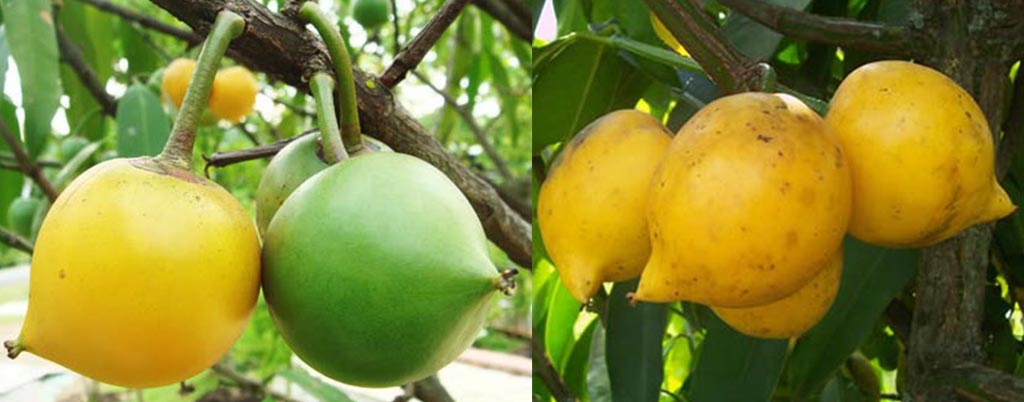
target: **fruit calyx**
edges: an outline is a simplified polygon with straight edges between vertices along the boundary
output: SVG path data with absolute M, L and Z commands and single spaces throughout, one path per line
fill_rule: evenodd
M 239 36 L 245 30 L 245 22 L 241 16 L 229 11 L 219 12 L 202 49 L 179 112 L 176 117 L 172 131 L 163 151 L 154 159 L 188 171 L 192 170 L 192 155 L 197 127 L 204 107 L 208 101 L 217 67 L 231 40 Z
M 513 295 L 517 286 L 515 281 L 515 277 L 518 273 L 518 270 L 514 268 L 510 268 L 502 271 L 499 277 L 497 278 L 496 289 L 506 296 L 510 296 Z
M 7 351 L 7 357 L 11 359 L 15 359 L 24 349 L 20 342 L 16 340 L 6 340 L 3 344 Z

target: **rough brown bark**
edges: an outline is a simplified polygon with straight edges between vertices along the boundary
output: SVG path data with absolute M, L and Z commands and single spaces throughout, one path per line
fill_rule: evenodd
M 952 239 L 924 250 L 916 285 L 917 292 L 907 360 L 908 382 L 905 400 L 932 402 L 969 400 L 978 394 L 972 391 L 984 387 L 987 395 L 998 401 L 1020 400 L 1024 382 L 1008 374 L 982 367 L 981 330 L 985 278 L 992 235 L 992 225 L 981 225 L 969 229 Z M 1024 0 L 1005 0 L 986 3 L 986 8 L 965 0 L 942 1 L 915 0 L 911 12 L 922 19 L 912 24 L 919 32 L 928 55 L 921 62 L 938 69 L 956 81 L 973 95 L 985 113 L 996 139 L 1003 121 L 1009 68 L 1015 58 L 1024 29 Z
M 379 139 L 397 151 L 413 155 L 430 163 L 445 173 L 465 194 L 482 222 L 488 238 L 507 253 L 511 260 L 524 267 L 531 268 L 532 234 L 528 223 L 516 214 L 500 198 L 494 189 L 448 153 L 443 146 L 395 101 L 392 94 L 373 77 L 359 70 L 354 70 L 361 125 L 364 133 Z M 246 31 L 229 47 L 228 55 L 243 65 L 266 74 L 270 78 L 307 91 L 307 79 L 315 72 L 332 70 L 327 53 L 321 40 L 290 17 L 273 13 L 253 0 L 153 0 L 153 2 L 190 26 L 196 33 L 207 34 L 217 12 L 223 9 L 228 9 L 242 15 L 247 23 Z

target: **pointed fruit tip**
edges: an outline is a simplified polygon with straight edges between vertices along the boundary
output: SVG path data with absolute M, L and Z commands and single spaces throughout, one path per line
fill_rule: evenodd
M 1016 211 L 1017 207 L 1012 201 L 1004 189 L 995 181 L 993 191 L 993 195 L 987 208 L 982 215 L 979 223 L 984 222 L 988 222 L 1000 219 L 1009 215 Z

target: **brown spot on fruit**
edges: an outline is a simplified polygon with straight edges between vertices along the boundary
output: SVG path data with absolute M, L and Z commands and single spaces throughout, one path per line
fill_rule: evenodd
M 59 272 L 59 277 L 60 279 L 64 279 L 66 277 L 66 273 L 65 273 L 64 269 L 60 269 Z
M 788 246 L 793 246 L 797 244 L 799 240 L 798 236 L 796 232 L 792 230 L 791 230 L 787 232 L 786 237 L 786 241 Z
M 758 133 L 760 134 L 757 134 L 757 140 L 765 143 L 769 143 L 775 138 L 762 134 Z

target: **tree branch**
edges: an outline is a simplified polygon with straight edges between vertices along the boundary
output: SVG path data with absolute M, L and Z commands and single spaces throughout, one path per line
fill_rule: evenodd
M 722 92 L 727 94 L 747 91 L 755 88 L 759 73 L 754 69 L 754 65 L 731 44 L 717 25 L 694 0 L 644 0 L 651 11 L 655 13 L 669 31 L 687 50 L 693 58 Z
M 503 24 L 512 35 L 526 42 L 532 42 L 533 37 L 532 26 L 533 22 L 531 10 L 521 1 L 517 0 L 473 0 L 474 5 L 490 15 L 496 20 Z
M 541 379 L 553 398 L 558 402 L 573 402 L 576 400 L 552 364 L 550 360 L 546 355 L 544 347 L 537 337 L 532 337 L 531 342 L 532 358 L 534 375 Z
M 511 260 L 526 268 L 531 268 L 532 236 L 530 226 L 504 203 L 493 188 L 446 151 L 443 146 L 395 101 L 392 94 L 378 81 L 359 70 L 354 70 L 363 132 L 384 142 L 396 151 L 413 155 L 432 164 L 446 174 L 469 199 L 483 225 L 488 238 L 507 253 Z M 191 26 L 195 32 L 203 33 L 208 31 L 216 13 L 223 9 L 229 9 L 243 16 L 248 23 L 245 32 L 231 44 L 228 53 L 234 60 L 253 70 L 264 72 L 268 78 L 281 81 L 302 90 L 307 90 L 306 79 L 316 72 L 330 70 L 330 60 L 321 40 L 293 19 L 281 14 L 271 12 L 253 0 L 151 0 L 155 3 Z
M 186 41 L 192 44 L 202 43 L 202 38 L 194 33 L 162 22 L 147 15 L 112 3 L 106 0 L 76 0 L 83 3 L 88 4 L 101 10 L 118 16 L 124 19 L 135 22 L 143 26 L 151 29 Z
M 486 133 L 477 123 L 469 110 L 459 104 L 456 100 L 439 88 L 433 85 L 427 77 L 413 70 L 412 73 L 416 77 L 433 91 L 442 97 L 447 104 L 451 106 L 466 123 L 470 130 L 475 135 L 477 141 L 494 164 L 499 173 L 507 181 L 511 180 L 515 177 L 508 168 L 506 162 L 497 151 L 491 143 Z
M 435 44 L 440 37 L 454 21 L 462 11 L 469 0 L 446 0 L 437 12 L 414 38 L 405 47 L 380 77 L 381 83 L 388 89 L 393 88 L 406 77 L 407 72 L 415 69 L 427 53 Z
M 412 384 L 412 395 L 424 402 L 454 402 L 453 398 L 444 387 L 436 375 L 432 375 L 424 379 L 417 381 Z
M 289 143 L 302 137 L 311 134 L 316 133 L 318 129 L 310 129 L 296 136 L 275 141 L 271 143 L 241 150 L 221 152 L 216 152 L 209 157 L 202 156 L 206 163 L 204 170 L 212 168 L 219 168 L 242 162 L 271 157 L 275 155 Z
M 720 0 L 721 4 L 778 32 L 793 38 L 834 45 L 846 48 L 890 55 L 909 56 L 919 47 L 920 40 L 907 28 L 864 22 L 843 18 L 819 16 L 795 9 L 752 0 Z
M 55 202 L 59 193 L 43 174 L 41 168 L 37 165 L 33 163 L 23 148 L 20 140 L 10 129 L 6 122 L 0 119 L 0 134 L 7 143 L 10 149 L 13 153 L 18 163 L 21 167 L 21 171 L 32 179 L 40 188 L 51 203 Z
M 61 26 L 57 24 L 56 29 L 56 33 L 62 61 L 69 65 L 81 82 L 97 101 L 102 112 L 111 117 L 116 116 L 117 104 L 117 100 L 106 92 L 104 85 L 99 80 L 96 74 L 85 60 L 83 55 L 78 47 L 67 38 L 66 34 Z
M 30 241 L 11 231 L 6 228 L 0 227 L 0 241 L 11 247 L 25 252 L 31 255 L 34 251 L 34 247 Z

